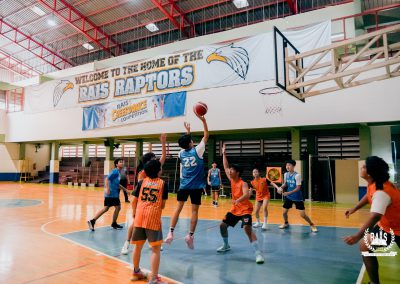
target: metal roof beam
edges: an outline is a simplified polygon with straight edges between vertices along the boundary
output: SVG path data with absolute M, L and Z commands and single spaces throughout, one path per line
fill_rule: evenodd
M 195 34 L 194 24 L 188 19 L 186 15 L 173 0 L 167 0 L 167 2 L 163 4 L 163 0 L 151 0 L 156 7 L 172 22 L 174 26 L 180 30 L 182 34 L 183 34 L 190 38 L 194 36 Z M 190 28 L 188 32 L 185 29 L 185 21 L 189 26 Z M 177 16 L 175 15 L 177 12 Z
M 103 50 L 114 56 L 120 55 L 121 48 L 120 44 L 114 40 L 114 39 L 95 24 L 87 17 L 82 14 L 76 9 L 71 5 L 64 0 L 53 1 L 49 5 L 47 0 L 37 0 L 42 4 L 56 14 L 65 21 L 69 23 L 73 27 L 88 38 L 92 42 L 99 46 Z M 111 45 L 116 46 L 116 50 L 112 52 Z M 56 7 L 59 1 L 64 7 Z M 105 45 L 101 42 L 105 40 Z M 62 9 L 63 13 L 60 13 Z M 78 22 L 80 24 L 75 24 Z
M 42 44 L 37 41 L 31 37 L 22 32 L 18 29 L 5 22 L 4 20 L 0 18 L 0 34 L 12 42 L 18 45 L 33 54 L 47 63 L 58 70 L 64 69 L 67 65 L 72 66 L 74 65 L 68 60 L 62 57 Z
M 2 56 L 0 59 L 0 66 L 5 68 L 19 75 L 21 75 L 27 78 L 42 74 L 40 72 L 36 71 L 30 66 L 26 64 L 25 64 L 17 59 L 2 51 L 0 51 L 0 55 Z
M 293 15 L 297 14 L 298 10 L 297 4 L 297 0 L 288 0 L 286 1 L 289 7 L 289 8 Z

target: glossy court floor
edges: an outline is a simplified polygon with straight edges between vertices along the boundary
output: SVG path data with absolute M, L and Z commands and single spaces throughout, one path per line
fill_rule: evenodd
M 266 260 L 263 265 L 256 265 L 251 247 L 240 226 L 228 229 L 232 250 L 223 255 L 216 253 L 215 249 L 221 244 L 218 224 L 230 206 L 229 200 L 221 200 L 220 208 L 213 208 L 209 198 L 205 198 L 199 214 L 199 221 L 195 237 L 195 251 L 188 250 L 183 240 L 187 232 L 191 206 L 184 207 L 175 234 L 176 240 L 162 251 L 160 273 L 170 283 L 356 283 L 362 264 L 357 246 L 349 247 L 343 243 L 342 237 L 355 232 L 354 228 L 360 225 L 369 213 L 367 209 L 360 211 L 347 220 L 344 215 L 347 206 L 320 205 L 307 205 L 306 211 L 318 226 L 320 231 L 315 234 L 310 232 L 308 226 L 304 226 L 295 209 L 291 210 L 289 216 L 292 227 L 286 231 L 279 230 L 278 225 L 281 221 L 281 202 L 273 202 L 270 206 L 269 226 L 267 231 L 256 230 Z M 110 228 L 112 214 L 108 212 L 96 224 L 96 232 L 88 232 L 86 222 L 102 207 L 103 195 L 101 190 L 70 188 L 63 186 L 57 186 L 10 183 L 0 183 L 0 212 L 3 225 L 0 230 L 0 283 L 130 283 L 132 247 L 128 256 L 119 254 L 126 235 L 126 222 L 131 205 L 123 203 L 119 221 L 125 228 L 117 231 Z M 177 199 L 172 194 L 163 213 L 163 230 L 167 231 L 170 216 L 174 209 Z M 389 261 L 388 274 L 399 273 L 398 258 Z M 142 259 L 142 268 L 149 268 L 150 250 L 145 246 Z M 387 277 L 387 283 L 392 283 L 393 277 Z

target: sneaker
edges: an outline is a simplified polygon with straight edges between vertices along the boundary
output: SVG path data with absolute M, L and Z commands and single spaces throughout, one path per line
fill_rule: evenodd
M 267 230 L 267 223 L 263 223 L 262 227 L 260 228 L 263 230 Z
M 262 225 L 258 222 L 256 222 L 253 224 L 253 228 L 257 228 L 261 226 Z
M 213 205 L 214 208 L 218 208 L 218 205 L 216 204 Z
M 148 274 L 139 269 L 139 271 L 137 272 L 133 272 L 132 276 L 131 281 L 136 281 L 140 280 L 147 279 Z
M 151 284 L 169 284 L 166 282 L 162 281 L 160 277 L 158 275 L 157 278 L 149 281 L 148 283 Z
M 160 251 L 163 251 L 164 250 L 163 246 L 161 246 Z
M 116 223 L 112 223 L 111 227 L 114 229 L 121 229 L 124 227 Z
M 262 253 L 257 253 L 256 256 L 256 262 L 257 264 L 261 264 L 264 263 L 264 257 L 260 254 Z
M 130 245 L 129 241 L 125 241 L 125 242 L 121 250 L 121 254 L 123 255 L 127 255 L 128 253 L 129 243 Z
M 174 233 L 170 231 L 167 236 L 167 238 L 163 241 L 166 242 L 164 243 L 171 244 L 173 240 Z
M 217 252 L 222 253 L 230 250 L 231 249 L 229 245 L 225 245 L 225 244 L 223 245 L 217 249 Z
M 92 231 L 94 231 L 95 220 L 91 219 L 93 220 L 89 220 L 87 221 L 89 229 Z
M 193 250 L 194 248 L 194 237 L 189 235 L 188 234 L 185 238 L 185 242 L 187 243 L 188 248 Z
M 285 229 L 289 227 L 289 223 L 285 223 L 281 225 L 280 224 L 279 229 Z
M 315 225 L 311 225 L 313 226 L 310 226 L 311 231 L 314 233 L 318 232 L 318 230 L 316 226 Z

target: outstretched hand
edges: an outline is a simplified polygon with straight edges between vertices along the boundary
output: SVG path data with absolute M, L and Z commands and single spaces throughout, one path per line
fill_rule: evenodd
M 222 149 L 222 154 L 225 155 L 226 153 L 226 148 L 225 144 L 223 144 Z
M 166 143 L 167 138 L 167 134 L 163 133 L 160 135 L 160 142 L 162 143 Z
M 186 122 L 184 122 L 184 126 L 188 134 L 189 132 L 190 134 L 190 123 Z
M 201 121 L 205 122 L 206 120 L 204 115 L 202 116 L 201 116 L 195 112 L 195 114 Z

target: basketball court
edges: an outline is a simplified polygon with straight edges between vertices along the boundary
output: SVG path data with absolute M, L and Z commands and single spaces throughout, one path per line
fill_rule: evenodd
M 371 283 L 358 245 L 366 245 L 371 253 L 378 253 L 380 283 L 400 283 L 400 250 L 396 243 L 399 215 L 391 211 L 400 199 L 400 124 L 398 87 L 400 83 L 400 1 L 346 0 L 111 0 L 0 0 L 0 212 L 2 223 L 0 231 L 0 283 L 7 283 L 296 283 Z M 132 201 L 156 203 L 152 192 L 144 197 L 145 185 L 137 198 L 132 196 L 148 162 L 142 160 L 149 151 L 162 161 L 162 190 L 168 187 L 168 198 L 161 217 L 163 240 L 172 230 L 174 237 L 172 244 L 162 243 L 159 277 L 132 282 L 134 245 L 130 244 L 127 255 L 122 249 L 133 221 Z M 222 220 L 238 204 L 235 199 L 235 166 L 244 171 L 239 178 L 250 186 L 256 168 L 266 180 L 263 194 L 268 196 L 268 219 L 261 208 L 259 217 L 252 211 L 252 228 L 257 240 L 249 239 L 239 223 L 224 236 Z M 370 184 L 378 185 L 369 166 L 363 167 L 371 156 L 381 157 L 393 191 L 382 186 L 390 201 L 385 206 L 384 218 L 390 218 L 393 230 L 379 223 L 385 235 L 363 234 L 354 245 L 348 245 L 346 237 L 355 236 L 374 213 L 368 204 L 347 218 L 345 213 L 367 197 L 374 206 Z M 170 225 L 178 206 L 178 193 L 189 179 L 184 170 L 195 166 L 203 183 L 201 200 L 195 232 L 190 229 L 193 210 L 189 201 L 185 203 L 176 226 Z M 115 205 L 96 220 L 93 232 L 88 225 L 103 208 L 113 193 L 111 176 L 117 167 L 119 185 L 125 179 L 129 201 L 119 192 L 120 211 L 115 220 L 123 229 L 116 229 L 113 217 Z M 193 160 L 178 156 L 184 148 L 178 140 L 186 130 L 196 146 L 207 136 L 204 155 L 196 148 Z M 146 242 L 141 253 L 140 269 L 151 272 L 154 253 Z M 255 206 L 259 197 L 258 188 L 248 195 L 244 186 L 240 192 Z M 288 200 L 295 205 L 288 213 L 289 228 L 285 228 L 283 210 Z M 216 251 L 229 240 L 230 250 L 221 253 Z M 301 200 L 289 198 L 292 189 L 301 194 Z M 194 236 L 194 250 L 188 249 L 188 236 Z M 215 163 L 221 176 L 210 177 Z M 229 178 L 224 170 L 225 156 L 229 162 Z M 219 195 L 217 204 L 211 194 L 214 189 Z M 302 212 L 312 220 L 309 225 L 304 217 Z M 255 261 L 260 254 L 264 262 Z M 124 161 L 118 169 L 118 159 Z

